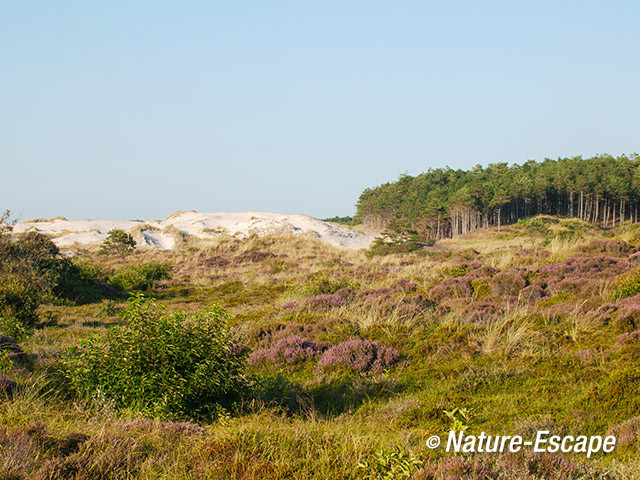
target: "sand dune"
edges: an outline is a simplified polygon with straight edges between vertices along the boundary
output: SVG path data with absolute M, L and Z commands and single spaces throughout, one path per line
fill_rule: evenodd
M 260 236 L 271 234 L 297 234 L 306 235 L 335 246 L 351 249 L 359 249 L 368 247 L 374 237 L 360 234 L 351 230 L 321 221 L 307 215 L 297 214 L 282 214 L 267 212 L 214 213 L 178 212 L 164 220 L 134 221 L 80 220 L 63 220 L 59 219 L 47 222 L 33 222 L 16 224 L 12 231 L 16 233 L 35 231 L 50 235 L 55 243 L 62 248 L 78 244 L 82 245 L 103 242 L 111 229 L 120 229 L 131 233 L 140 248 L 152 248 L 171 249 L 175 244 L 177 236 L 184 235 L 205 239 L 210 239 L 222 234 L 228 234 L 240 239 L 248 237 L 253 234 Z

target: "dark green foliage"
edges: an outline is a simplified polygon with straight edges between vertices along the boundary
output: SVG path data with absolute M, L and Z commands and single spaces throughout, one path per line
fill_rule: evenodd
M 29 232 L 13 239 L 9 233 L 0 233 L 0 332 L 21 336 L 29 332 L 37 322 L 36 309 L 40 303 L 57 299 L 84 301 L 97 297 L 94 279 L 68 259 L 63 257 L 55 244 L 47 236 L 34 232 Z M 3 224 L 0 218 L 0 232 Z
M 621 225 L 625 221 L 637 222 L 640 199 L 640 161 L 636 155 L 616 157 L 603 155 L 587 159 L 579 157 L 551 160 L 547 159 L 542 162 L 528 161 L 522 165 L 502 163 L 492 164 L 485 168 L 478 165 L 470 170 L 435 169 L 414 177 L 403 175 L 395 182 L 364 190 L 358 202 L 356 218 L 371 226 L 384 227 L 393 221 L 404 220 L 423 237 L 435 239 L 451 237 L 491 225 L 512 224 L 520 219 L 540 214 L 572 216 L 608 227 Z M 527 225 L 533 235 L 546 233 L 543 225 Z M 563 235 L 574 237 L 580 233 L 569 227 Z
M 335 217 L 321 219 L 322 221 L 334 223 L 341 224 L 349 226 L 353 226 L 358 224 L 362 222 L 360 222 L 352 216 L 346 216 L 342 217 L 338 216 L 333 216 Z
M 393 219 L 387 224 L 386 229 L 381 236 L 376 238 L 372 244 L 368 253 L 369 258 L 376 255 L 387 255 L 395 253 L 407 253 L 415 251 L 427 246 L 432 246 L 435 242 L 425 238 L 417 232 L 407 220 Z
M 107 239 L 103 243 L 100 252 L 105 254 L 114 253 L 121 253 L 131 251 L 136 247 L 136 243 L 132 236 L 124 231 L 119 229 L 114 229 L 110 231 L 109 230 Z
M 165 263 L 149 262 L 138 265 L 128 265 L 123 267 L 119 270 L 109 277 L 109 283 L 113 286 L 123 291 L 146 290 L 150 288 L 155 281 L 168 279 L 172 265 Z
M 97 299 L 100 293 L 95 290 L 95 286 L 100 276 L 98 268 L 86 261 L 74 263 L 61 255 L 59 249 L 47 236 L 34 232 L 28 232 L 13 240 L 9 234 L 0 234 L 0 273 L 6 273 L 18 276 L 31 285 L 38 296 L 38 301 L 57 297 L 78 302 L 84 302 Z
M 71 265 L 69 261 L 61 256 L 57 246 L 44 235 L 34 232 L 29 232 L 14 240 L 8 234 L 0 235 L 0 271 L 17 275 L 21 277 L 33 285 L 43 294 L 60 294 L 64 289 L 63 284 Z
M 35 287 L 28 281 L 22 277 L 15 274 L 6 273 L 0 275 L 0 333 L 13 337 L 22 337 L 34 326 L 38 319 L 36 309 L 39 303 L 39 296 Z
M 90 339 L 70 351 L 62 361 L 63 370 L 73 389 L 80 397 L 111 402 L 118 408 L 127 408 L 153 415 L 168 417 L 214 417 L 223 408 L 228 408 L 237 400 L 244 385 L 243 371 L 245 358 L 233 352 L 226 321 L 228 314 L 224 309 L 214 306 L 195 314 L 180 312 L 168 314 L 159 305 L 139 295 L 132 298 L 122 317 L 127 323 L 109 330 L 105 336 Z

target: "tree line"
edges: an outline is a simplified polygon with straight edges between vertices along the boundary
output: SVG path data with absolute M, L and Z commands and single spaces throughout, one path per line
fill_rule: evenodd
M 619 156 L 601 155 L 586 159 L 580 156 L 555 160 L 547 159 L 541 162 L 530 160 L 521 165 L 504 163 L 489 164 L 486 168 L 477 165 L 470 170 L 455 170 L 448 168 L 431 169 L 417 176 L 401 175 L 398 180 L 365 190 L 360 196 L 357 206 L 357 219 L 370 227 L 384 228 L 390 225 L 405 225 L 417 231 L 426 239 L 451 238 L 477 229 L 514 223 L 520 219 L 539 214 L 575 217 L 607 227 L 614 227 L 625 222 L 637 222 L 640 199 L 640 156 Z

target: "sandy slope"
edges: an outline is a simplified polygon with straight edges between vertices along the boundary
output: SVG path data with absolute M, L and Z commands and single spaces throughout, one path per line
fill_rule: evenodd
M 206 239 L 225 233 L 241 238 L 245 238 L 253 234 L 261 235 L 272 234 L 307 234 L 332 245 L 352 249 L 367 248 L 374 238 L 300 214 L 280 214 L 267 212 L 213 213 L 180 212 L 170 216 L 165 220 L 154 220 L 142 222 L 129 221 L 81 220 L 57 220 L 50 222 L 22 223 L 14 225 L 13 232 L 18 233 L 29 231 L 36 231 L 51 235 L 57 245 L 63 247 L 75 244 L 88 244 L 102 242 L 112 229 L 120 229 L 131 233 L 139 246 L 169 249 L 175 245 L 176 234 L 183 234 Z

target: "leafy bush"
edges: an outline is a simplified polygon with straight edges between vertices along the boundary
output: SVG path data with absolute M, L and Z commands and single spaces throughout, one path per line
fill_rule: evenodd
M 461 277 L 467 275 L 469 272 L 469 268 L 464 265 L 458 265 L 454 266 L 448 267 L 443 267 L 441 271 L 444 278 L 453 277 Z
M 168 279 L 172 265 L 165 263 L 149 262 L 138 265 L 129 265 L 122 268 L 114 274 L 110 276 L 109 281 L 111 285 L 124 291 L 145 290 L 151 287 L 155 281 Z
M 101 254 L 112 253 L 119 253 L 131 251 L 136 247 L 136 243 L 132 236 L 124 231 L 119 229 L 114 229 L 108 232 L 108 237 L 102 244 L 100 251 Z
M 87 261 L 82 261 L 77 264 L 72 263 L 69 259 L 62 256 L 57 246 L 46 236 L 36 232 L 28 232 L 14 239 L 8 234 L 0 234 L 0 273 L 6 273 L 16 275 L 32 286 L 34 291 L 38 296 L 37 301 L 44 301 L 53 297 L 57 297 L 75 301 L 85 301 L 94 300 L 100 296 L 95 290 L 97 278 L 94 273 L 85 269 Z
M 358 464 L 356 468 L 359 478 L 370 480 L 389 479 L 407 479 L 412 478 L 413 473 L 423 464 L 412 452 L 404 450 L 400 445 L 392 449 L 383 449 L 378 451 L 370 460 L 366 460 Z
M 29 232 L 14 240 L 7 234 L 0 235 L 0 271 L 17 275 L 23 278 L 44 294 L 61 294 L 64 289 L 63 284 L 71 265 L 68 259 L 62 257 L 56 245 L 47 236 L 34 232 Z
M 161 306 L 139 295 L 132 298 L 122 317 L 128 323 L 110 329 L 105 336 L 89 339 L 67 353 L 62 360 L 62 369 L 73 390 L 82 398 L 103 400 L 113 403 L 116 408 L 127 408 L 144 413 L 165 417 L 207 417 L 215 415 L 238 399 L 245 382 L 243 375 L 244 357 L 234 353 L 226 322 L 228 313 L 216 305 L 193 315 L 182 312 L 167 314 Z
M 379 342 L 360 339 L 353 339 L 338 344 L 325 351 L 318 363 L 318 368 L 325 370 L 340 369 L 342 368 L 361 373 L 371 371 L 380 372 L 393 366 L 399 359 L 399 353 L 396 349 L 384 346 Z
M 0 274 L 0 333 L 14 337 L 22 337 L 32 329 L 38 319 L 36 312 L 39 302 L 39 298 L 38 293 L 33 285 L 18 275 L 10 274 Z

